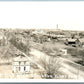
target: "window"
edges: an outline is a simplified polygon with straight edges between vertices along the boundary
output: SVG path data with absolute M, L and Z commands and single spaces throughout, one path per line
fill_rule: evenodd
M 19 72 L 20 71 L 20 67 L 16 67 L 16 72 Z
M 24 67 L 24 72 L 26 69 L 26 67 Z
M 70 44 L 76 44 L 76 42 L 67 42 Z
M 21 64 L 20 60 L 19 62 L 19 66 Z
M 20 72 L 20 68 L 19 66 L 19 70 Z

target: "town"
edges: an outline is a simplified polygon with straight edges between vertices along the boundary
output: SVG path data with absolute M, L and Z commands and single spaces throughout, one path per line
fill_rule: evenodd
M 3 28 L 5 29 L 0 29 L 0 78 L 6 78 L 19 79 L 17 78 L 24 79 L 84 79 L 84 31 L 74 31 L 57 29 L 11 29 Z

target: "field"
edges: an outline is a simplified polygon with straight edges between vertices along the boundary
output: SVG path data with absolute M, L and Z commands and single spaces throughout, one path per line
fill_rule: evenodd
M 51 56 L 57 57 L 55 56 L 60 56 L 64 58 L 68 59 L 72 61 L 82 65 L 83 64 L 78 62 L 81 61 L 83 61 L 84 58 L 83 57 L 84 53 L 83 55 L 84 51 L 83 53 L 83 48 L 81 49 L 80 47 L 76 48 L 78 47 L 74 47 L 68 46 L 62 43 L 58 42 L 57 42 L 53 44 L 53 42 L 46 42 L 42 44 L 38 43 L 36 43 L 32 42 L 32 47 L 41 51 Z M 61 54 L 60 54 L 59 50 L 62 49 L 67 49 L 67 55 L 65 56 Z
M 0 77 L 1 79 L 6 78 L 7 78 L 11 79 L 9 78 L 14 79 L 20 79 L 18 78 L 22 79 L 20 78 L 25 79 L 25 78 L 28 79 L 34 79 L 35 77 L 35 79 L 39 78 L 40 80 L 41 77 L 39 73 L 40 72 L 42 71 L 40 70 L 39 69 L 34 63 L 31 63 L 31 72 L 28 74 L 17 74 L 13 73 L 12 65 L 12 61 L 15 56 L 16 58 L 16 54 L 20 53 L 20 51 L 15 47 L 11 44 L 10 46 L 10 44 L 6 46 L 1 46 L 0 49 Z M 4 52 L 3 53 L 3 51 L 4 51 Z M 32 57 L 31 56 L 31 58 L 32 58 Z
M 53 76 L 55 72 L 56 75 L 65 75 L 70 76 L 68 75 L 73 75 L 77 76 L 74 78 L 77 78 L 78 74 L 79 66 L 81 69 L 80 73 L 82 74 L 84 69 L 83 70 L 84 62 L 84 51 L 83 47 L 74 47 L 69 45 L 65 45 L 64 42 L 65 41 L 60 40 L 60 41 L 56 39 L 51 39 L 50 41 L 44 40 L 46 39 L 41 37 L 43 36 L 38 34 L 33 36 L 29 31 L 22 30 L 21 32 L 20 30 L 14 31 L 13 30 L 9 33 L 10 32 L 6 32 L 6 36 L 7 38 L 8 44 L 0 47 L 0 72 L 1 78 L 19 78 L 38 79 L 36 78 L 42 79 L 41 75 L 42 76 L 44 74 L 51 75 L 54 77 L 51 77 L 57 79 Z M 29 74 L 16 74 L 12 73 L 12 62 L 13 58 L 14 58 L 20 53 L 25 53 L 31 61 L 30 60 L 31 66 L 31 73 Z M 68 50 L 67 51 L 67 54 L 65 55 L 59 50 L 64 49 Z M 58 32 L 58 34 L 66 34 L 66 32 Z M 60 66 L 62 70 L 58 70 L 60 69 Z M 44 77 L 42 78 L 46 78 L 48 77 Z M 83 75 L 80 76 L 84 77 Z M 61 62 L 60 64 L 58 63 Z M 62 77 L 57 77 L 60 78 Z M 55 31 L 54 33 L 56 33 Z M 69 31 L 68 33 L 70 33 Z M 67 79 L 66 77 L 65 79 Z

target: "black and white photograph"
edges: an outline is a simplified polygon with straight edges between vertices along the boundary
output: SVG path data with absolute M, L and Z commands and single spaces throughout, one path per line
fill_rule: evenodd
M 19 1 L 21 2 L 15 1 L 4 1 L 6 2 L 0 1 L 0 79 L 62 79 L 79 80 L 84 79 L 84 10 L 84 2 L 82 1 L 35 1 L 37 2 L 32 1 L 26 2 L 28 1 Z

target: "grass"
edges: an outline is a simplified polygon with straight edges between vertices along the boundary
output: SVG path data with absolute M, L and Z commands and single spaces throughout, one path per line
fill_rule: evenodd
M 53 42 L 45 42 L 42 44 L 33 42 L 31 43 L 33 48 L 37 49 L 44 52 L 48 54 L 53 53 L 58 53 L 59 49 L 68 47 L 62 43 L 58 42 L 57 42 L 53 44 Z
M 47 77 L 45 77 L 50 79 L 51 77 L 51 79 L 55 77 L 55 75 L 59 75 L 59 73 L 60 75 L 59 70 L 61 66 L 60 67 L 60 63 L 59 59 L 53 58 L 54 57 L 49 57 L 49 59 L 44 60 L 46 59 L 40 59 L 40 64 L 44 67 L 45 71 L 45 75 L 46 73 Z M 44 74 L 44 73 L 43 72 L 43 74 Z
M 70 60 L 75 62 L 78 63 L 79 63 L 79 61 L 83 61 L 84 57 L 84 49 L 79 48 L 81 47 L 75 47 L 67 46 L 64 44 L 59 42 L 55 42 L 53 45 L 53 42 L 45 42 L 42 44 L 38 43 L 34 43 L 33 41 L 32 46 L 33 47 L 47 54 L 47 55 L 56 57 L 58 55 Z M 64 57 L 65 56 L 63 56 L 59 53 L 59 49 L 63 49 L 61 48 L 66 48 L 67 50 L 68 55 Z M 80 63 L 80 64 L 81 64 L 82 63 Z
M 3 65 L 1 66 L 0 64 L 0 78 L 10 78 L 11 77 L 12 79 L 13 74 L 12 73 L 12 69 L 11 65 Z

